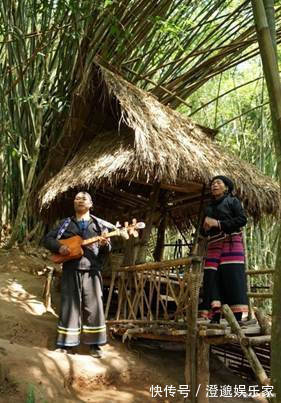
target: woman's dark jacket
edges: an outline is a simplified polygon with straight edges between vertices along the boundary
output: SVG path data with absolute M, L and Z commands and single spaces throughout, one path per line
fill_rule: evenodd
M 98 243 L 94 243 L 83 247 L 84 255 L 79 259 L 74 259 L 63 263 L 63 269 L 93 270 L 98 271 L 102 270 L 105 260 L 111 248 L 111 245 L 99 247 Z M 103 233 L 108 232 L 108 228 L 104 225 L 104 221 L 96 217 L 91 216 L 87 227 L 83 232 L 81 229 L 75 217 L 71 217 L 70 223 L 62 234 L 61 239 L 66 239 L 78 235 L 85 239 L 97 236 Z M 43 242 L 44 247 L 45 247 L 53 253 L 58 253 L 59 249 L 61 245 L 57 239 L 57 235 L 65 220 L 64 218 L 56 228 L 52 230 L 44 237 Z
M 220 221 L 221 229 L 212 227 L 208 232 L 201 230 L 202 235 L 209 236 L 213 236 L 218 234 L 222 231 L 227 234 L 240 231 L 242 227 L 246 225 L 247 221 L 246 215 L 238 198 L 234 197 L 230 195 L 225 195 L 219 199 L 214 199 L 205 209 L 204 220 L 206 216 L 216 219 Z

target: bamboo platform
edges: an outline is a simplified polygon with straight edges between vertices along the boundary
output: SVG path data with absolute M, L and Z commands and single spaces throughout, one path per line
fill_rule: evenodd
M 197 320 L 196 325 L 196 342 L 194 367 L 196 372 L 195 381 L 196 387 L 200 384 L 203 391 L 209 384 L 209 354 L 210 350 L 228 362 L 228 367 L 239 375 L 245 378 L 256 378 L 262 386 L 270 384 L 270 348 L 271 336 L 268 334 L 264 334 L 264 327 L 256 320 L 242 321 L 235 331 L 232 321 L 230 326 L 228 320 L 223 319 L 220 324 L 212 324 L 205 320 Z M 188 348 L 190 333 L 189 324 L 185 322 L 158 320 L 154 321 L 142 320 L 108 320 L 107 325 L 110 332 L 122 336 L 123 341 L 133 338 L 136 339 L 140 338 L 150 340 L 164 341 L 174 343 L 185 343 Z M 209 401 L 204 392 L 196 396 L 191 396 L 191 402 L 207 403 Z M 225 314 L 228 315 L 227 306 L 224 306 Z
M 107 283 L 108 293 L 106 301 L 105 314 L 108 332 L 112 334 L 120 335 L 123 340 L 134 338 L 138 338 L 179 343 L 184 343 L 186 352 L 185 375 L 186 384 L 190 386 L 190 402 L 207 403 L 208 399 L 203 392 L 209 384 L 209 356 L 210 348 L 218 354 L 226 357 L 230 364 L 239 374 L 243 373 L 254 374 L 260 385 L 269 385 L 270 351 L 270 337 L 271 329 L 267 319 L 259 310 L 255 312 L 256 319 L 238 323 L 228 305 L 223 305 L 222 310 L 224 317 L 220 324 L 210 324 L 208 320 L 198 320 L 198 312 L 199 290 L 202 280 L 202 258 L 197 256 L 187 258 L 129 266 L 116 267 Z M 48 267 L 44 292 L 46 308 L 51 309 L 51 280 L 54 273 L 53 269 Z M 266 296 L 254 293 L 257 298 Z M 196 392 L 200 383 L 200 393 Z
M 156 338 L 160 335 L 159 340 L 163 340 L 163 336 L 169 336 L 172 342 L 174 341 L 173 336 L 176 336 L 179 341 L 185 342 L 186 336 L 188 332 L 188 325 L 186 322 L 162 321 L 128 320 L 109 320 L 106 322 L 109 329 L 116 334 L 119 334 L 123 335 L 127 330 L 133 338 Z M 204 337 L 209 339 L 209 344 L 214 344 L 237 343 L 238 339 L 236 335 L 231 332 L 231 328 L 225 320 L 222 320 L 220 325 L 212 324 L 198 320 L 197 323 L 197 337 Z M 253 338 L 262 335 L 260 326 L 257 321 L 249 323 L 245 321 L 245 325 L 241 324 L 241 328 L 247 338 Z M 264 336 L 263 342 L 270 342 L 270 336 Z
M 106 317 L 109 318 L 109 308 L 115 296 L 117 309 L 114 310 L 114 317 L 110 320 L 106 320 L 109 333 L 121 335 L 123 340 L 134 338 L 172 342 L 185 344 L 186 355 L 185 374 L 186 384 L 190 385 L 191 395 L 190 402 L 208 403 L 209 399 L 203 391 L 209 386 L 209 356 L 210 348 L 215 349 L 223 346 L 223 354 L 227 355 L 232 366 L 238 368 L 247 367 L 248 373 L 253 373 L 261 386 L 269 385 L 270 381 L 268 369 L 270 365 L 270 350 L 263 348 L 270 344 L 270 331 L 267 323 L 261 312 L 256 313 L 256 319 L 238 323 L 228 305 L 223 305 L 222 309 L 224 317 L 220 324 L 211 324 L 204 320 L 197 320 L 198 310 L 199 290 L 202 279 L 201 264 L 202 260 L 198 257 L 132 266 L 122 267 L 116 271 L 112 277 L 106 309 Z M 255 349 L 262 347 L 266 354 L 258 355 Z M 200 383 L 202 392 L 196 392 Z

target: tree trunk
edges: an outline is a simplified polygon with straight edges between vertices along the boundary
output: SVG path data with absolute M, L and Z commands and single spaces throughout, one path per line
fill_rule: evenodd
M 260 50 L 263 66 L 270 102 L 274 143 L 277 162 L 277 168 L 280 186 L 281 184 L 281 86 L 277 63 L 276 46 L 274 46 L 275 31 L 274 16 L 271 12 L 273 4 L 272 0 L 252 0 L 252 4 Z M 273 295 L 272 304 L 273 309 L 272 316 L 271 373 L 272 384 L 274 387 L 274 392 L 277 397 L 273 399 L 275 402 L 280 401 L 281 391 L 281 361 L 280 357 L 281 353 L 281 306 L 280 302 L 281 288 L 281 236 L 279 238 L 274 277 Z M 267 17 L 264 5 L 268 12 Z

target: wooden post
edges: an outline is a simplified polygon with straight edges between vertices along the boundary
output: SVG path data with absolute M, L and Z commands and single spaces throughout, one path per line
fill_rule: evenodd
M 169 192 L 165 191 L 164 193 L 163 190 L 160 196 L 159 195 L 160 209 L 161 213 L 160 222 L 158 226 L 157 237 L 155 249 L 153 253 L 154 260 L 157 261 L 162 261 L 163 259 L 164 250 L 165 238 L 165 232 L 167 224 L 167 214 L 168 216 L 167 207 L 167 203 Z
M 209 399 L 207 395 L 207 387 L 209 384 L 210 377 L 209 370 L 209 355 L 210 345 L 205 342 L 205 337 L 198 337 L 197 344 L 197 388 L 199 388 L 197 396 L 197 403 L 208 403 Z
M 242 236 L 244 249 L 245 261 L 245 273 L 248 269 L 248 258 L 247 241 L 246 237 L 245 228 L 243 228 Z M 248 296 L 248 320 L 250 320 L 254 317 L 252 304 L 251 300 Z M 251 278 L 245 274 L 245 275 L 246 277 L 247 293 L 250 293 L 251 291 Z
M 47 312 L 51 310 L 51 288 L 54 272 L 55 269 L 52 267 L 48 266 L 47 269 L 47 276 L 44 287 L 43 294 L 44 304 Z
M 128 266 L 133 265 L 135 264 L 136 256 L 136 245 L 138 241 L 133 236 L 129 236 L 131 237 L 126 241 L 124 251 L 124 256 L 123 265 L 127 265 Z
M 186 384 L 190 385 L 191 393 L 191 402 L 194 403 L 196 402 L 196 394 L 198 385 L 197 378 L 197 372 L 196 368 L 197 360 L 197 327 L 198 305 L 198 300 L 200 283 L 201 265 L 201 259 L 197 258 L 193 258 L 192 263 L 191 273 L 189 281 L 190 298 L 188 310 L 188 325 L 186 343 L 186 353 L 185 374 Z
M 112 296 L 113 291 L 115 283 L 116 272 L 114 271 L 112 271 L 110 287 L 107 301 L 106 305 L 105 314 L 105 319 L 109 318 L 108 317 L 109 310 Z
M 153 255 L 155 261 L 162 261 L 163 259 L 164 249 L 165 237 L 165 233 L 167 221 L 167 212 L 168 211 L 164 210 L 158 229 L 157 233 L 157 237 L 155 249 Z
M 205 189 L 206 187 L 204 183 L 203 186 L 201 196 L 200 204 L 196 229 L 193 242 L 192 251 L 192 255 L 197 255 L 200 253 L 198 253 L 200 229 L 203 219 L 204 213 L 203 202 L 204 204 Z
M 150 194 L 149 204 L 148 202 L 149 211 L 147 214 L 145 221 L 146 223 L 146 227 L 143 232 L 141 238 L 139 242 L 139 249 L 136 261 L 138 263 L 144 263 L 146 259 L 147 249 L 148 243 L 152 228 L 153 220 L 153 216 L 156 209 L 161 185 L 160 183 L 156 183 L 153 187 Z
M 270 381 L 266 373 L 257 357 L 255 352 L 252 347 L 248 346 L 246 347 L 241 340 L 245 340 L 245 336 L 229 306 L 225 303 L 222 307 L 222 311 L 224 314 L 232 330 L 238 337 L 242 350 L 250 364 L 252 369 L 261 385 L 269 385 Z
M 268 320 L 264 314 L 260 309 L 256 309 L 255 312 L 256 317 L 261 328 L 261 333 L 264 335 L 271 335 L 271 324 L 269 320 Z

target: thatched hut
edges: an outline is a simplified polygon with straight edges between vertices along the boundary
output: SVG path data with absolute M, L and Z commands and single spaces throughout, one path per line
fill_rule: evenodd
M 79 189 L 89 189 L 95 193 L 95 212 L 112 221 L 135 217 L 150 219 L 158 225 L 163 214 L 169 217 L 174 223 L 189 224 L 191 219 L 198 214 L 202 204 L 202 196 L 207 199 L 209 181 L 215 174 L 223 174 L 231 177 L 235 184 L 238 195 L 243 202 L 248 214 L 257 219 L 263 214 L 276 214 L 280 209 L 279 188 L 271 179 L 265 176 L 252 165 L 227 152 L 210 138 L 211 131 L 196 124 L 170 108 L 161 104 L 154 97 L 130 84 L 114 73 L 99 67 L 101 76 L 97 86 L 93 80 L 90 89 L 85 90 L 79 99 L 84 99 L 84 108 L 89 110 L 87 116 L 79 127 L 80 140 L 65 166 L 43 186 L 39 195 L 39 199 L 42 215 L 50 219 L 68 215 L 72 208 L 72 194 Z M 94 108 L 93 120 L 108 117 L 107 124 L 97 126 L 90 118 L 89 109 Z M 71 116 L 65 125 L 69 131 L 70 123 L 78 117 Z M 84 129 L 85 135 L 81 135 Z

